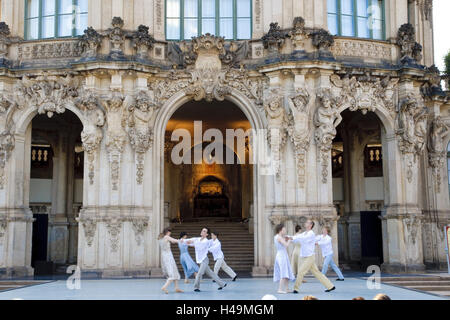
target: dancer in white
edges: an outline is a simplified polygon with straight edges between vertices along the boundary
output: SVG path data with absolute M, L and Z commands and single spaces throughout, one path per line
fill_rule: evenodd
M 193 238 L 185 240 L 181 240 L 189 245 L 195 247 L 196 263 L 200 264 L 200 268 L 195 278 L 194 288 L 195 288 L 194 292 L 200 292 L 200 283 L 202 278 L 205 273 L 213 279 L 219 286 L 218 290 L 222 290 L 226 285 L 210 268 L 209 265 L 208 252 L 213 242 L 207 238 L 209 234 L 209 228 L 203 228 L 200 235 L 202 237 Z
M 178 288 L 178 280 L 180 280 L 180 275 L 172 253 L 170 247 L 170 243 L 178 243 L 178 240 L 171 237 L 171 229 L 166 227 L 159 237 L 159 241 L 161 252 L 161 262 L 163 275 L 167 277 L 167 281 L 161 289 L 164 293 L 168 294 L 167 288 L 171 282 L 174 282 L 175 290 L 178 294 L 184 292 Z
M 232 281 L 235 281 L 237 277 L 236 273 L 232 270 L 232 268 L 228 266 L 226 262 L 225 263 L 224 255 L 221 249 L 221 243 L 218 238 L 217 239 L 218 234 L 214 232 L 211 232 L 212 245 L 209 250 L 213 255 L 213 256 L 215 263 L 214 268 L 214 272 L 217 276 L 218 274 L 220 269 L 222 268 L 222 270 L 228 274 L 232 279 Z
M 277 251 L 274 265 L 273 280 L 275 282 L 279 281 L 279 286 L 278 293 L 282 294 L 286 294 L 288 290 L 288 282 L 294 280 L 295 278 L 293 274 L 287 250 L 291 240 L 286 240 L 286 230 L 283 224 L 278 224 L 275 229 L 276 234 L 274 237 L 274 241 L 275 247 Z
M 344 277 L 338 266 L 334 263 L 333 257 L 332 238 L 328 235 L 331 233 L 331 229 L 328 227 L 324 227 L 321 235 L 317 236 L 316 239 L 317 244 L 319 245 L 322 251 L 322 255 L 324 259 L 322 270 L 322 274 L 326 275 L 330 263 L 332 268 L 338 276 L 337 281 L 344 281 Z
M 325 292 L 329 292 L 336 289 L 328 278 L 320 272 L 315 262 L 315 251 L 316 237 L 312 229 L 314 226 L 314 222 L 310 220 L 306 220 L 305 227 L 306 231 L 298 235 L 294 236 L 292 240 L 294 243 L 299 242 L 301 243 L 300 260 L 300 266 L 298 272 L 297 277 L 294 288 L 294 293 L 298 293 L 301 284 L 304 276 L 310 270 L 316 278 L 324 285 L 326 289 Z

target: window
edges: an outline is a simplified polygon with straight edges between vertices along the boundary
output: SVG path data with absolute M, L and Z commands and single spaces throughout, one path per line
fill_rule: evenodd
M 385 39 L 384 8 L 384 0 L 328 0 L 328 23 L 329 31 L 334 35 L 365 38 L 377 39 L 381 40 Z
M 166 40 L 182 40 L 208 33 L 225 37 L 227 39 L 251 39 L 251 0 L 166 0 Z
M 82 34 L 87 27 L 88 11 L 88 0 L 27 0 L 25 11 L 25 38 L 28 40 L 53 38 L 77 36 Z

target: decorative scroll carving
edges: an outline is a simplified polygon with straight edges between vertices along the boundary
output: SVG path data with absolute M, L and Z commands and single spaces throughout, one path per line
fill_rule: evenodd
M 312 38 L 312 42 L 313 46 L 317 48 L 320 51 L 328 51 L 334 43 L 334 38 L 327 30 L 323 29 L 319 29 L 319 30 L 312 32 L 311 36 Z
M 408 23 L 404 24 L 399 28 L 397 36 L 397 43 L 401 48 L 401 62 L 404 64 L 416 64 L 422 60 L 422 46 L 414 40 L 416 39 L 414 27 Z
M 147 218 L 137 218 L 133 217 L 131 223 L 132 221 L 132 227 L 135 234 L 135 239 L 138 246 L 142 244 L 144 236 L 149 224 Z
M 5 235 L 6 234 L 7 226 L 8 223 L 6 219 L 0 219 L 0 240 L 2 240 L 2 239 Z
M 124 222 L 120 219 L 116 219 L 112 218 L 106 221 L 106 226 L 108 233 L 110 242 L 110 246 L 111 252 L 117 252 L 119 247 L 120 239 L 120 235 L 123 223 Z
M 128 134 L 131 146 L 135 152 L 137 172 L 136 173 L 136 179 L 138 184 L 142 184 L 143 181 L 144 169 L 145 154 L 149 149 L 153 140 L 153 129 L 150 125 L 150 122 L 157 107 L 145 91 L 140 91 L 134 99 L 128 109 L 129 113 L 128 122 Z
M 294 149 L 297 165 L 297 174 L 299 186 L 304 188 L 305 178 L 305 164 L 306 152 L 309 150 L 310 140 L 309 115 L 308 114 L 307 108 L 310 98 L 309 93 L 304 89 L 298 88 L 295 94 L 291 95 L 289 98 L 293 106 L 293 115 L 289 119 L 288 133 L 294 145 Z
M 148 57 L 148 53 L 149 49 L 151 49 L 155 41 L 155 40 L 149 33 L 149 27 L 144 25 L 139 25 L 137 31 L 133 32 L 132 35 L 132 45 L 136 50 L 137 57 L 143 59 L 147 59 Z
M 83 111 L 84 116 L 86 120 L 81 136 L 84 151 L 86 152 L 89 164 L 89 179 L 91 186 L 94 182 L 95 156 L 103 138 L 103 133 L 101 128 L 104 126 L 105 120 L 105 116 L 102 110 L 98 107 L 99 103 L 95 94 L 86 90 L 77 101 L 78 108 Z
M 109 154 L 110 169 L 112 188 L 114 190 L 118 190 L 118 185 L 120 174 L 121 157 L 126 140 L 125 125 L 125 108 L 123 108 L 124 100 L 123 96 L 119 93 L 115 93 L 110 96 L 102 100 L 102 104 L 107 111 L 107 123 L 108 125 L 106 137 L 106 148 Z M 127 100 L 128 104 L 129 100 Z
M 195 70 L 191 73 L 192 75 L 191 85 L 185 89 L 186 95 L 192 96 L 195 101 L 200 101 L 204 99 L 208 102 L 212 102 L 214 98 L 218 101 L 223 101 L 226 95 L 229 95 L 231 92 L 230 88 L 225 85 L 225 72 L 215 70 L 211 68 L 212 69 L 205 69 Z
M 379 59 L 383 59 L 387 60 L 392 61 L 393 57 L 392 54 L 392 50 L 393 44 L 385 43 L 380 43 L 372 41 L 367 40 L 351 39 L 334 39 L 334 43 L 332 47 L 331 46 L 331 51 L 335 57 L 343 56 L 344 57 L 359 57 Z
M 421 218 L 417 216 L 411 216 L 402 220 L 405 224 L 407 231 L 407 232 L 403 233 L 409 238 L 404 240 L 411 243 L 416 244 L 418 234 L 421 229 Z
M 446 149 L 443 142 L 443 138 L 447 135 L 450 130 L 449 125 L 448 127 L 439 115 L 433 121 L 431 125 L 429 138 L 428 149 L 429 163 L 432 170 L 437 192 L 440 193 L 441 189 L 441 181 L 442 183 L 441 171 L 445 164 L 447 157 L 446 153 Z
M 31 80 L 26 76 L 23 77 L 22 81 L 16 84 L 15 89 L 15 100 L 21 108 L 25 106 L 38 108 L 38 114 L 46 114 L 50 118 L 56 113 L 60 114 L 65 112 L 67 105 L 73 105 L 75 99 L 78 95 L 78 88 L 80 83 L 80 79 L 71 75 L 64 77 L 48 76 L 44 75 Z
M 416 0 L 416 2 L 417 4 L 420 9 L 422 15 L 424 16 L 425 20 L 429 20 L 432 21 L 433 4 L 433 0 Z
M 391 112 L 395 112 L 395 107 L 393 98 L 394 90 L 399 80 L 386 77 L 382 79 L 378 78 L 370 81 L 358 81 L 356 77 L 345 76 L 342 80 L 338 75 L 332 75 L 330 79 L 334 86 L 341 89 L 340 96 L 336 99 L 339 109 L 347 108 L 351 111 L 361 110 L 364 115 L 369 111 L 374 112 L 375 110 L 384 108 Z
M 422 153 L 425 147 L 427 131 L 427 113 L 421 96 L 409 93 L 400 102 L 396 123 L 396 133 L 399 139 L 399 148 L 403 155 L 404 154 L 407 161 L 407 178 L 410 183 L 412 180 L 412 167 L 416 160 L 416 156 Z
M 274 90 L 268 92 L 268 93 L 264 103 L 264 107 L 268 124 L 268 139 L 271 150 L 271 156 L 277 180 L 280 180 L 281 176 L 281 150 L 286 143 L 288 123 L 289 122 L 284 105 L 284 97 Z
M 5 181 L 6 179 L 5 174 L 5 170 L 6 164 L 10 156 L 12 151 L 14 148 L 15 142 L 14 135 L 13 135 L 8 132 L 4 132 L 0 134 L 0 189 L 4 189 Z
M 96 220 L 87 218 L 79 218 L 79 222 L 81 222 L 84 231 L 84 235 L 87 243 L 89 247 L 91 247 L 94 239 L 97 228 L 97 224 Z
M 282 30 L 281 29 L 277 22 L 272 22 L 271 24 L 270 22 L 270 27 L 268 33 L 264 35 L 261 39 L 265 48 L 269 50 L 269 54 L 277 54 L 280 48 L 284 45 L 285 41 L 285 39 L 287 36 L 286 32 Z
M 92 58 L 97 56 L 99 47 L 101 46 L 102 40 L 103 37 L 93 28 L 92 27 L 88 27 L 88 28 L 84 30 L 84 34 L 81 36 L 79 41 L 77 45 L 80 49 L 82 54 L 82 57 L 87 58 Z
M 319 159 L 322 165 L 322 182 L 327 184 L 328 174 L 328 168 L 330 161 L 330 154 L 333 140 L 337 133 L 336 129 L 342 120 L 342 118 L 338 109 L 333 107 L 336 103 L 336 101 L 333 97 L 330 89 L 326 88 L 322 88 L 317 91 L 316 97 L 319 104 L 314 120 L 314 125 L 316 126 L 315 135 L 315 139 L 320 155 Z

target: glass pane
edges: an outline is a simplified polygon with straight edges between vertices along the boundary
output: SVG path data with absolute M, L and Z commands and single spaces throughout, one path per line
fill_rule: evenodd
M 30 18 L 34 17 L 38 17 L 39 15 L 39 0 L 29 0 L 28 5 L 28 17 Z
M 354 36 L 354 30 L 353 17 L 351 16 L 342 16 L 342 35 L 345 36 Z
M 198 36 L 198 23 L 197 19 L 185 19 L 184 22 L 184 39 L 190 39 L 193 37 Z
M 366 17 L 367 15 L 367 0 L 357 0 L 357 15 L 362 17 Z
M 55 0 L 42 0 L 42 14 L 43 16 L 54 15 L 55 13 Z
M 27 39 L 32 40 L 34 39 L 38 39 L 38 18 L 34 18 L 34 19 L 27 20 Z
M 180 20 L 178 19 L 168 19 L 166 20 L 167 26 L 167 31 L 166 38 L 168 39 L 175 40 L 179 40 L 180 38 Z
M 215 0 L 202 0 L 202 17 L 210 17 L 214 18 L 215 16 Z
M 337 1 L 339 0 L 328 0 L 327 3 L 327 9 L 329 13 L 337 13 Z
M 233 39 L 233 22 L 232 18 L 224 18 L 220 19 L 220 36 L 224 37 L 227 39 Z
M 368 19 L 366 18 L 359 18 L 359 16 L 357 19 L 358 23 L 358 37 L 367 38 L 369 38 L 370 35 L 368 31 Z
M 61 15 L 60 17 L 59 15 L 58 36 L 60 37 L 71 36 L 72 34 L 72 30 L 74 26 L 73 27 L 72 15 Z
M 249 18 L 238 18 L 237 21 L 237 39 L 250 39 L 251 37 L 251 19 Z
M 84 13 L 84 12 L 88 12 L 88 0 L 78 0 L 77 7 L 77 12 Z
M 251 17 L 250 8 L 251 7 L 250 0 L 237 0 L 237 17 Z
M 85 29 L 87 29 L 88 25 L 88 14 L 86 13 L 84 14 L 78 14 L 76 17 L 76 34 L 78 35 L 82 35 Z
M 211 34 L 215 35 L 215 19 L 202 19 L 202 34 L 210 33 Z
M 341 10 L 342 14 L 348 14 L 352 15 L 353 13 L 353 0 L 341 0 Z
M 328 24 L 329 32 L 333 35 L 337 35 L 338 33 L 338 22 L 337 15 L 333 14 L 328 14 Z
M 73 6 L 72 5 L 72 0 L 59 0 L 59 13 L 62 14 L 72 13 Z
M 371 1 L 371 5 L 368 9 L 368 12 L 373 18 L 378 19 L 382 19 L 382 1 L 374 0 Z
M 373 38 L 376 39 L 382 40 L 383 38 L 383 34 L 382 25 L 383 21 L 382 20 L 378 20 L 374 19 L 373 22 Z
M 46 17 L 42 18 L 42 35 L 41 33 L 42 38 L 50 38 L 55 36 L 55 17 L 53 16 L 49 16 L 51 17 Z
M 197 0 L 185 0 L 184 3 L 184 17 L 198 17 L 198 4 Z
M 180 17 L 180 0 L 167 0 L 167 9 L 166 7 L 167 13 L 167 17 Z
M 220 3 L 220 17 L 232 17 L 233 15 L 233 1 L 231 0 L 221 0 Z

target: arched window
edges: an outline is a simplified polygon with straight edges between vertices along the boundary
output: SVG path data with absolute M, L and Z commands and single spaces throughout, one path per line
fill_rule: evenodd
M 81 35 L 87 27 L 88 21 L 88 0 L 27 0 L 25 8 L 25 39 L 29 40 L 55 38 L 62 37 L 69 37 Z
M 334 35 L 365 38 L 384 40 L 385 38 L 385 23 L 384 0 L 328 0 L 328 27 L 330 32 Z
M 252 9 L 251 0 L 166 0 L 166 40 L 189 40 L 193 37 L 208 33 L 225 37 L 227 39 L 251 39 L 251 16 Z

